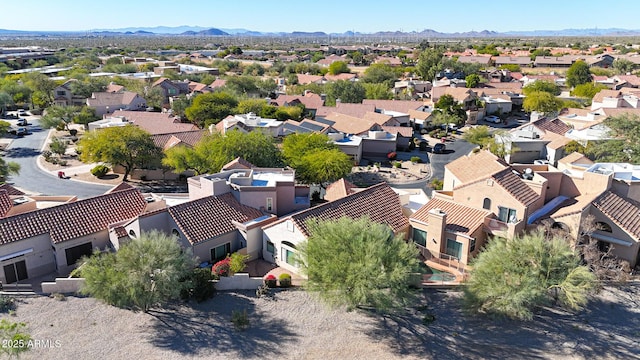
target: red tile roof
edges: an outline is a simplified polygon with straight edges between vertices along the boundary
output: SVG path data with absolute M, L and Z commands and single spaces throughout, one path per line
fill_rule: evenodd
M 308 236 L 309 232 L 306 221 L 310 219 L 327 220 L 335 220 L 345 216 L 351 218 L 359 218 L 363 216 L 368 216 L 372 221 L 390 226 L 394 233 L 398 233 L 408 227 L 408 219 L 403 215 L 402 208 L 398 195 L 385 183 L 381 183 L 336 200 L 325 203 L 284 218 L 269 225 L 268 227 L 286 221 L 290 219 L 302 233 Z
M 572 128 L 557 118 L 551 119 L 545 118 L 540 119 L 532 123 L 535 126 L 539 128 L 556 134 L 563 135 L 569 131 Z
M 0 218 L 2 218 L 12 209 L 13 205 L 13 201 L 10 197 L 7 191 L 8 190 L 0 189 Z
M 217 79 L 208 86 L 213 89 L 225 86 L 226 84 L 226 80 L 218 78 L 219 79 Z
M 174 133 L 162 134 L 156 135 L 152 135 L 152 139 L 157 147 L 165 150 L 178 144 L 184 144 L 193 147 L 204 135 L 208 133 L 206 130 L 193 130 L 195 131 L 190 131 Z
M 210 196 L 185 203 L 168 208 L 168 212 L 187 239 L 192 245 L 236 230 L 236 228 L 232 221 L 243 223 L 259 217 L 263 215 L 259 210 L 240 204 L 230 192 L 220 196 Z
M 121 182 L 121 183 L 108 190 L 105 194 L 113 193 L 119 191 L 127 190 L 136 188 L 127 183 L 123 182 Z
M 604 98 L 620 98 L 622 95 L 621 91 L 617 90 L 613 90 L 605 89 L 599 92 L 594 96 L 592 101 L 595 102 L 603 102 Z
M 508 168 L 493 175 L 492 176 L 495 182 L 501 186 L 519 202 L 524 205 L 527 206 L 541 197 L 532 189 L 517 175 L 513 173 L 511 168 Z
M 358 189 L 358 187 L 343 178 L 342 178 L 330 184 L 326 189 L 324 199 L 328 201 L 333 201 L 344 197 L 348 195 L 352 194 L 354 189 Z
M 479 152 L 466 155 L 459 158 L 444 166 L 463 184 L 473 182 L 479 179 L 485 178 L 508 167 L 508 164 L 488 151 L 479 151 Z
M 9 195 L 14 196 L 18 196 L 25 195 L 25 193 L 8 184 L 5 183 L 0 185 L 0 190 L 6 190 Z
M 60 205 L 11 216 L 0 220 L 0 245 L 21 240 L 48 233 L 54 244 L 96 233 L 107 229 L 108 225 L 112 223 L 136 217 L 143 212 L 147 204 L 140 192 L 136 189 L 129 189 Z
M 446 215 L 446 231 L 461 233 L 470 236 L 480 226 L 482 226 L 486 217 L 491 215 L 490 211 L 482 209 L 477 209 L 458 204 L 452 201 L 434 197 L 411 216 L 409 220 L 416 220 L 428 225 L 429 211 L 436 209 L 442 210 Z
M 191 123 L 181 123 L 173 116 L 167 113 L 139 111 L 132 111 L 118 110 L 113 113 L 114 118 L 115 117 L 123 116 L 131 123 L 139 127 L 153 135 L 174 133 L 198 130 L 197 126 Z
M 222 171 L 236 169 L 251 169 L 255 167 L 254 165 L 241 157 L 238 157 L 221 167 Z
M 368 105 L 374 105 L 376 109 L 388 110 L 389 111 L 394 111 L 408 114 L 410 110 L 416 110 L 425 104 L 421 101 L 401 100 L 384 100 L 364 99 L 362 103 Z
M 640 238 L 640 203 L 633 200 L 621 197 L 610 191 L 606 191 L 592 202 L 593 206 L 609 218 L 618 226 L 628 233 L 635 237 L 636 239 Z
M 403 137 L 409 138 L 413 137 L 413 128 L 409 127 L 395 126 L 382 126 L 382 129 L 387 132 L 391 134 L 398 135 L 398 134 Z
M 298 84 L 303 85 L 314 83 L 320 83 L 324 80 L 323 76 L 318 75 L 298 74 L 297 73 Z

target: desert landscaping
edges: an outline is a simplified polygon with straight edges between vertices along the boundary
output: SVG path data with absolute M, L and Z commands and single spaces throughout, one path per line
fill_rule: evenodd
M 420 303 L 398 315 L 383 316 L 360 310 L 348 312 L 342 309 L 330 309 L 302 289 L 294 289 L 278 292 L 272 297 L 256 298 L 254 292 L 220 292 L 212 299 L 200 304 L 176 305 L 146 314 L 117 308 L 103 304 L 94 299 L 70 296 L 63 299 L 39 296 L 19 299 L 15 316 L 9 316 L 11 320 L 26 322 L 33 339 L 59 341 L 60 347 L 33 349 L 20 357 L 26 359 L 61 359 L 82 358 L 121 359 L 125 358 L 202 359 L 270 358 L 275 359 L 465 359 L 507 358 L 516 359 L 638 359 L 640 332 L 640 285 L 633 284 L 622 287 L 606 287 L 595 297 L 586 310 L 575 315 L 555 310 L 542 310 L 530 323 L 468 314 L 462 311 L 459 290 L 424 289 Z M 250 326 L 244 331 L 235 329 L 231 321 L 232 311 L 247 311 Z M 436 317 L 431 323 L 425 317 Z

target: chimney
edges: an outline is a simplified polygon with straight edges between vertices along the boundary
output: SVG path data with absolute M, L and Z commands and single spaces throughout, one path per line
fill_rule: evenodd
M 434 252 L 440 253 L 444 252 L 443 250 L 446 228 L 446 213 L 440 209 L 436 208 L 429 211 L 427 223 L 428 223 L 427 232 L 427 249 L 433 253 Z

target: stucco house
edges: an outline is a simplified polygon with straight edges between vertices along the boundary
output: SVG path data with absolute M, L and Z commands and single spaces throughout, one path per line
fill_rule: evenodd
M 75 266 L 78 259 L 85 255 L 90 255 L 95 248 L 104 250 L 112 247 L 107 229 L 110 224 L 136 217 L 145 211 L 147 204 L 142 194 L 137 189 L 129 188 L 122 190 L 114 191 L 103 195 L 27 212 L 0 219 L 0 273 L 0 281 L 5 284 L 30 279 L 49 274 L 67 275 Z
M 264 259 L 294 273 L 299 273 L 299 268 L 295 260 L 296 246 L 308 238 L 310 232 L 306 221 L 313 220 L 335 220 L 342 217 L 359 218 L 367 215 L 371 220 L 388 225 L 395 234 L 401 234 L 406 238 L 409 225 L 407 218 L 403 214 L 402 208 L 399 197 L 386 183 L 381 183 L 337 199 L 282 218 L 270 224 L 263 227 L 263 234 L 262 255 Z
M 71 85 L 78 80 L 72 79 L 58 86 L 53 90 L 54 98 L 54 105 L 65 106 L 81 106 L 85 104 L 86 98 L 79 96 L 73 94 Z
M 123 91 L 121 92 L 98 92 L 92 93 L 91 97 L 86 99 L 86 105 L 93 108 L 95 111 L 96 116 L 102 117 L 106 114 L 110 114 L 117 110 L 128 110 L 137 111 L 146 110 L 147 107 L 146 100 L 135 92 Z

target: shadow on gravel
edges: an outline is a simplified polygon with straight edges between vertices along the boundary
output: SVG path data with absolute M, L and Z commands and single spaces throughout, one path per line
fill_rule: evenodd
M 640 293 L 638 285 L 628 285 L 627 288 L 615 289 L 607 288 L 591 302 L 585 310 L 576 314 L 556 309 L 543 309 L 530 321 L 520 321 L 468 314 L 462 311 L 461 292 L 429 289 L 424 291 L 422 304 L 397 315 L 369 314 L 377 319 L 376 325 L 369 335 L 373 339 L 384 342 L 398 354 L 426 358 L 453 358 L 476 359 L 496 358 L 513 359 L 546 359 L 555 357 L 631 359 L 638 357 L 638 339 L 640 335 Z M 433 322 L 422 323 L 425 315 L 436 316 Z
M 284 321 L 277 319 L 276 314 L 263 314 L 255 306 L 254 292 L 234 293 L 218 293 L 211 299 L 200 304 L 192 304 L 170 308 L 165 310 L 148 312 L 154 317 L 152 342 L 154 346 L 164 348 L 184 354 L 231 353 L 229 358 L 259 358 L 274 359 L 286 355 L 281 352 L 279 344 L 295 341 L 297 337 L 287 326 Z M 246 310 L 250 324 L 245 331 L 236 330 L 231 320 L 232 311 L 242 311 Z

